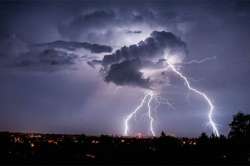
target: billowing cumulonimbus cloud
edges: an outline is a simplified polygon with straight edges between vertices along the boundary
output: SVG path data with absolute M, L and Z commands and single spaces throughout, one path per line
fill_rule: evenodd
M 110 82 L 112 82 L 118 85 L 124 85 L 139 86 L 147 88 L 149 88 L 150 84 L 150 80 L 145 78 L 143 78 L 143 72 L 142 74 L 139 70 L 142 65 L 140 60 L 127 60 L 120 63 L 111 65 L 107 75 L 105 77 L 105 81 Z
M 103 59 L 99 62 L 103 67 L 102 71 L 104 72 L 105 81 L 114 83 L 118 85 L 126 85 L 137 86 L 145 88 L 150 88 L 151 81 L 150 78 L 144 78 L 143 74 L 140 70 L 145 68 L 152 67 L 157 64 L 161 64 L 160 61 L 165 58 L 166 51 L 171 54 L 177 54 L 184 57 L 187 51 L 185 42 L 170 32 L 160 31 L 153 31 L 149 37 L 135 45 L 131 45 L 127 47 L 125 46 L 120 49 L 109 55 L 105 55 Z M 99 61 L 94 61 L 95 64 Z

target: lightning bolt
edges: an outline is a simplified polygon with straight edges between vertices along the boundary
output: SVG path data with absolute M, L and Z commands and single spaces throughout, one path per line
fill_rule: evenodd
M 169 67 L 170 67 L 172 71 L 178 75 L 179 77 L 183 79 L 187 86 L 189 90 L 190 90 L 204 98 L 207 103 L 208 103 L 209 107 L 209 111 L 208 116 L 209 122 L 213 130 L 213 133 L 218 137 L 220 136 L 219 132 L 215 123 L 213 120 L 212 116 L 214 111 L 214 106 L 212 102 L 208 96 L 203 92 L 196 89 L 191 86 L 187 78 L 188 77 L 185 77 L 182 73 L 177 70 L 173 64 L 172 64 L 167 60 L 166 62 Z
M 175 110 L 175 108 L 173 104 L 166 98 L 164 98 L 159 95 L 158 95 L 154 97 L 158 104 L 165 104 L 169 106 L 172 110 Z
M 151 105 L 150 105 L 152 101 L 153 97 L 153 93 L 150 93 L 148 102 L 147 106 L 148 104 L 148 114 L 150 122 L 150 130 L 153 136 L 155 136 L 155 133 L 153 128 L 153 124 L 154 120 L 151 114 Z
M 203 59 L 199 60 L 192 60 L 185 63 L 183 64 L 194 64 L 192 63 L 200 64 L 210 60 L 215 60 L 216 58 L 216 56 L 212 56 L 214 57 L 207 57 Z
M 129 122 L 133 116 L 135 116 L 141 109 L 147 100 L 148 114 L 148 115 L 150 122 L 150 131 L 153 136 L 155 136 L 155 132 L 153 126 L 154 118 L 153 120 L 151 109 L 151 103 L 154 97 L 154 93 L 151 91 L 149 91 L 145 93 L 145 95 L 138 106 L 136 107 L 134 111 L 129 114 L 125 119 L 124 126 L 125 126 L 124 129 L 124 135 L 127 136 L 128 136 L 129 128 Z M 149 98 L 148 100 L 146 99 Z
M 159 94 L 153 93 L 152 89 L 151 91 L 146 91 L 146 92 L 143 98 L 140 103 L 135 109 L 135 110 L 128 115 L 126 117 L 124 123 L 124 135 L 128 137 L 129 129 L 129 123 L 132 118 L 141 110 L 143 106 L 147 103 L 148 110 L 149 124 L 150 124 L 149 128 L 152 135 L 154 136 L 156 135 L 153 127 L 154 119 L 152 116 L 151 105 L 151 104 L 154 98 L 158 104 L 166 104 L 173 109 L 175 109 L 172 104 L 167 100 L 169 99 L 162 98 Z M 177 60 L 179 59 L 174 56 L 173 56 L 165 60 L 167 65 L 165 69 L 166 70 L 170 69 L 182 79 L 183 79 L 189 90 L 195 93 L 203 98 L 207 103 L 209 107 L 208 117 L 210 126 L 211 126 L 214 134 L 218 137 L 220 136 L 217 126 L 213 119 L 214 106 L 210 98 L 203 92 L 191 86 L 189 81 L 186 76 L 185 76 L 177 69 L 176 69 L 175 65 L 178 61 Z M 184 63 L 187 64 L 198 63 L 202 63 L 207 61 L 209 60 L 216 59 L 215 55 L 214 57 L 208 57 L 201 60 L 192 60 L 188 62 Z

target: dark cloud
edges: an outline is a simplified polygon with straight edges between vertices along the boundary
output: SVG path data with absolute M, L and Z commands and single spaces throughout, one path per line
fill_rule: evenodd
M 185 54 L 187 50 L 186 49 L 186 45 L 180 38 L 176 37 L 173 33 L 169 32 L 161 31 L 162 32 L 155 31 L 151 33 L 150 37 L 146 38 L 145 40 L 133 45 L 128 46 L 125 46 L 118 50 L 114 53 L 109 55 L 105 55 L 102 62 L 103 66 L 108 65 L 126 60 L 141 59 L 151 59 L 151 60 L 155 58 L 160 59 L 164 58 L 164 55 L 165 51 L 169 51 L 171 53 L 180 53 Z
M 105 80 L 109 82 L 113 82 L 118 85 L 133 85 L 143 87 L 147 87 L 148 89 L 150 83 L 148 78 L 143 78 L 143 74 L 139 70 L 147 67 L 152 64 L 159 62 L 160 60 L 164 58 L 166 51 L 172 53 L 176 53 L 184 55 L 186 54 L 186 45 L 180 38 L 176 37 L 173 33 L 163 31 L 159 32 L 154 30 L 149 37 L 142 41 L 137 44 L 133 45 L 127 47 L 125 46 L 118 50 L 114 53 L 109 55 L 105 55 L 103 59 L 100 63 L 104 66 Z M 93 61 L 93 63 L 97 63 L 97 61 Z
M 15 35 L 14 34 L 9 36 L 8 36 L 0 40 L 0 66 L 3 67 L 31 67 L 29 66 L 36 67 L 43 67 L 43 69 L 47 70 L 46 67 L 63 65 L 67 65 L 74 64 L 74 60 L 78 57 L 75 54 L 64 51 L 55 48 L 42 48 L 38 49 L 31 46 L 27 43 L 23 41 Z
M 110 82 L 112 82 L 118 85 L 123 85 L 138 86 L 146 88 L 149 88 L 150 83 L 148 79 L 143 78 L 143 73 L 137 70 L 139 70 L 141 66 L 141 61 L 137 60 L 130 60 L 132 61 L 127 60 L 120 63 L 111 65 L 111 66 L 106 76 L 105 77 L 105 81 Z
M 91 52 L 88 54 L 95 53 L 111 52 L 112 48 L 110 46 L 95 44 L 93 44 L 86 42 L 62 41 L 48 42 L 49 43 L 31 44 L 24 41 L 14 34 L 10 35 L 7 35 L 1 38 L 0 39 L 0 67 L 29 67 L 43 69 L 47 70 L 46 67 L 50 67 L 48 68 L 51 69 L 51 67 L 70 65 L 75 64 L 76 60 L 79 60 L 80 56 L 79 53 L 75 52 L 78 48 L 79 49 L 89 50 Z M 89 55 L 84 55 L 85 58 L 88 59 Z
M 38 67 L 42 65 L 43 66 L 47 66 L 66 65 L 74 64 L 74 60 L 78 57 L 76 55 L 67 53 L 59 50 L 53 49 L 47 49 L 40 52 L 35 52 L 31 51 L 24 54 L 15 59 L 15 65 L 20 66 L 34 66 Z
M 56 41 L 52 42 L 39 44 L 33 45 L 36 47 L 40 47 L 57 48 L 61 48 L 70 50 L 74 50 L 83 48 L 89 50 L 93 53 L 111 52 L 112 52 L 112 47 L 104 45 L 94 44 L 89 43 L 85 42 L 81 42 L 67 41 Z

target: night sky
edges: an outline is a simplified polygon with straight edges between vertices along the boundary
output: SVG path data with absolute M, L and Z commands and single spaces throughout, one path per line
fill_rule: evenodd
M 188 77 L 192 86 L 206 93 L 211 99 L 215 107 L 213 117 L 221 134 L 228 134 L 230 121 L 236 112 L 250 113 L 250 1 L 243 0 L 199 1 L 189 0 L 165 1 L 127 0 L 114 1 L 26 0 L 2 0 L 0 4 L 0 131 L 6 131 L 56 133 L 73 133 L 123 135 L 125 117 L 138 106 L 144 95 L 145 91 L 152 90 L 171 103 L 173 107 L 163 104 L 152 103 L 152 113 L 156 134 L 160 135 L 161 131 L 178 136 L 198 136 L 202 131 L 211 134 L 212 130 L 208 122 L 208 105 L 201 97 L 188 90 L 183 80 L 171 71 L 163 70 L 164 58 L 174 56 L 178 61 L 176 68 Z M 139 132 L 150 136 L 146 106 L 130 122 L 131 127 L 130 135 L 135 135 Z M 194 62 L 205 59 L 202 63 Z

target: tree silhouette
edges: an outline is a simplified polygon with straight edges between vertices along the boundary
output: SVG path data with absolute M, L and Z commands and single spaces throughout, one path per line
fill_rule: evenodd
M 166 137 L 166 135 L 164 131 L 161 132 L 161 137 Z
M 203 144 L 208 144 L 209 140 L 209 138 L 206 133 L 202 132 L 204 133 L 201 133 L 200 138 L 199 136 L 198 141 L 199 143 L 205 145 Z
M 231 129 L 229 133 L 229 138 L 234 139 L 249 140 L 250 138 L 250 115 L 246 115 L 242 113 L 236 113 L 238 114 L 234 115 L 233 120 L 229 125 L 230 125 Z

